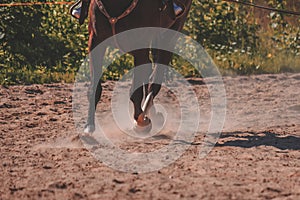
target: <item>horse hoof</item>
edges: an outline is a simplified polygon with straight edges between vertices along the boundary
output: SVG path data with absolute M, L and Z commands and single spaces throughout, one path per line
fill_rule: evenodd
M 84 133 L 93 133 L 95 130 L 95 125 L 91 125 L 87 124 L 86 126 L 85 124 Z
M 144 126 L 139 126 L 137 122 L 135 120 L 135 123 L 134 128 L 133 128 L 136 133 L 142 134 L 146 134 L 150 132 L 152 128 L 152 124 L 151 121 L 148 125 Z
M 150 119 L 143 113 L 141 114 L 140 114 L 138 118 L 135 122 L 135 124 L 134 128 L 135 132 L 142 133 L 149 133 L 151 131 L 152 127 L 152 123 Z

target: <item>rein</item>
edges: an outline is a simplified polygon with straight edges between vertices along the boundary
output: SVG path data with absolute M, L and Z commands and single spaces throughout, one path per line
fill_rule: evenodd
M 254 7 L 267 10 L 273 11 L 281 13 L 289 14 L 294 15 L 300 15 L 300 12 L 297 12 L 288 10 L 284 10 L 268 7 L 260 5 L 254 4 L 255 3 L 246 2 L 235 0 L 224 0 L 224 1 L 240 4 Z

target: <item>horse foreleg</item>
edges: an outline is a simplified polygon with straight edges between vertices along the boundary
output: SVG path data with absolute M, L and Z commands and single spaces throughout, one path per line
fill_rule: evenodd
M 131 53 L 134 57 L 134 63 L 136 67 L 135 69 L 134 67 L 133 82 L 131 88 L 130 94 L 130 98 L 133 103 L 134 107 L 134 118 L 138 125 L 139 126 L 146 126 L 151 123 L 150 119 L 146 117 L 141 105 L 144 98 L 144 87 L 148 87 L 149 77 L 152 72 L 152 66 L 150 62 L 149 61 L 149 51 L 148 49 L 144 49 L 142 50 L 138 50 Z M 145 65 L 141 68 L 140 65 Z
M 147 89 L 147 93 L 152 96 L 149 97 L 149 101 L 148 105 L 145 105 L 145 109 L 151 109 L 149 108 L 153 105 L 153 101 L 154 99 L 158 94 L 161 88 L 161 86 L 164 80 L 165 74 L 165 69 L 166 71 L 165 65 L 168 65 L 171 59 L 172 55 L 172 53 L 162 50 L 156 50 L 154 51 L 153 52 L 153 59 L 155 63 L 155 66 L 150 77 L 149 86 Z
M 157 50 L 153 52 L 153 57 L 155 64 L 155 66 L 152 73 L 150 77 L 149 86 L 147 91 L 148 95 L 145 102 L 144 103 L 143 108 L 144 112 L 149 113 L 149 115 L 157 127 L 163 127 L 165 120 L 163 114 L 159 112 L 155 109 L 154 103 L 154 99 L 158 94 L 161 88 L 162 83 L 163 83 L 166 71 L 166 67 L 164 66 L 168 65 L 171 59 L 172 55 L 172 53 L 165 51 L 161 50 Z
M 101 50 L 95 49 L 90 53 L 89 57 L 90 61 L 91 82 L 89 87 L 88 94 L 89 105 L 87 122 L 85 128 L 84 132 L 87 133 L 91 133 L 95 131 L 95 113 L 97 105 L 100 100 L 102 92 L 101 79 L 102 74 L 102 70 L 101 59 L 103 59 L 104 54 L 106 50 Z
M 89 88 L 88 93 L 89 106 L 88 113 L 88 117 L 84 132 L 87 133 L 91 133 L 95 131 L 95 113 L 97 105 L 100 100 L 102 92 L 101 80 L 94 80 L 98 78 L 95 78 L 92 82 Z M 100 73 L 94 73 L 97 74 L 102 74 Z

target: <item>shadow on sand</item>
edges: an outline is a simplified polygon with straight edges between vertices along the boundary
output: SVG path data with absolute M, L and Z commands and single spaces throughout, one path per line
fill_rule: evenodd
M 229 146 L 236 147 L 249 148 L 261 146 L 271 146 L 277 148 L 281 150 L 300 150 L 300 137 L 294 136 L 282 136 L 272 132 L 259 132 L 261 133 L 253 132 L 231 132 L 227 133 L 222 133 L 222 134 L 218 142 L 215 146 L 218 147 L 224 147 Z M 174 140 L 170 136 L 166 135 L 158 135 L 151 137 L 157 140 L 173 140 L 177 144 L 186 145 L 190 145 L 197 146 L 202 144 L 202 142 L 189 142 L 182 140 Z M 84 143 L 91 146 L 96 146 L 100 143 L 92 136 L 84 135 L 80 137 Z
M 271 146 L 277 148 L 281 150 L 300 150 L 300 138 L 295 136 L 280 136 L 272 132 L 264 132 L 260 133 L 250 132 L 234 132 L 230 133 L 224 133 L 222 134 L 220 139 L 225 139 L 224 143 L 217 143 L 216 145 L 217 147 L 232 146 L 237 147 L 248 148 L 262 146 Z M 227 139 L 230 141 L 226 141 Z

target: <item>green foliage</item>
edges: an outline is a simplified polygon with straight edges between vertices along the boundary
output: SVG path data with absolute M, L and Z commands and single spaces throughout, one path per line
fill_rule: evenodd
M 57 81 L 61 81 L 65 79 L 65 75 L 67 76 L 75 73 L 81 62 L 86 56 L 87 41 L 88 37 L 87 29 L 87 25 L 80 27 L 77 22 L 72 19 L 68 14 L 68 8 L 64 5 L 45 5 L 39 6 L 35 5 L 33 6 L 0 7 L 1 18 L 0 23 L 0 37 L 1 43 L 0 56 L 0 84 L 46 82 Z M 4 3 L 9 3 L 9 0 L 4 0 Z
M 286 15 L 274 12 L 268 12 L 269 24 L 266 29 L 258 24 L 252 8 L 219 0 L 194 0 L 190 14 L 183 31 L 201 44 L 211 56 L 223 74 L 244 74 L 290 72 L 300 72 L 300 27 L 296 25 L 300 23 L 300 18 L 295 19 L 294 24 L 289 21 Z M 68 12 L 69 7 L 65 5 L 44 5 L 40 6 L 0 7 L 0 84 L 23 84 L 53 82 L 72 82 L 78 69 L 83 62 L 87 55 L 87 43 L 88 39 L 87 22 L 80 27 L 76 20 L 72 19 Z M 104 74 L 104 79 L 118 79 L 133 67 L 133 58 L 126 54 L 112 64 Z M 175 55 L 171 63 L 183 76 L 200 76 L 199 72 L 186 61 Z M 288 4 L 288 0 L 269 0 L 267 5 L 284 10 Z M 117 52 L 111 51 L 106 54 L 109 58 Z M 32 0 L 19 0 L 15 2 L 32 2 Z M 2 3 L 10 3 L 10 0 L 3 0 Z
M 288 52 L 295 55 L 300 55 L 300 27 L 298 26 L 293 26 L 287 22 L 284 15 L 279 13 L 273 12 L 271 12 L 269 16 L 271 20 L 270 24 L 271 30 L 269 34 L 272 34 L 271 39 L 272 37 L 273 43 L 275 48 L 279 50 Z M 285 9 L 286 1 L 278 0 L 270 0 L 268 4 L 279 9 Z M 300 22 L 300 18 L 298 18 L 298 25 Z
M 248 8 L 235 4 L 220 0 L 210 1 L 212 0 L 204 0 L 200 1 L 193 1 L 189 18 L 185 25 L 184 32 L 189 35 L 203 46 L 218 64 L 222 64 L 222 68 L 228 70 L 245 73 L 242 66 L 235 68 L 235 62 L 231 57 L 232 54 L 246 54 L 250 56 L 255 53 L 259 44 L 258 34 L 259 25 L 253 22 L 253 15 Z M 194 71 L 192 66 L 188 67 L 177 58 L 175 64 L 175 68 L 180 69 L 183 64 L 186 69 L 186 73 L 189 75 L 198 75 L 198 73 Z
M 133 68 L 134 64 L 134 60 L 132 56 L 128 54 L 121 56 L 119 50 L 115 49 L 108 48 L 108 49 L 106 52 L 104 63 L 106 63 L 109 61 L 113 61 L 112 64 L 109 65 L 107 69 L 103 69 L 103 74 L 102 79 L 107 80 L 118 80 L 123 77 L 122 76 L 122 75 L 127 73 L 131 69 Z M 114 60 L 113 59 L 113 58 L 119 58 Z
M 201 44 L 207 48 L 214 49 L 223 53 L 226 52 L 231 51 L 236 48 L 243 49 L 249 48 L 254 49 L 257 47 L 257 37 L 256 33 L 258 29 L 258 25 L 249 23 L 246 22 L 252 17 L 248 12 L 248 8 L 238 6 L 235 4 L 231 4 L 227 2 L 220 0 L 213 1 L 209 0 L 205 0 L 203 1 L 194 1 L 191 10 L 190 16 L 186 24 L 185 31 Z
M 191 10 L 190 16 L 185 27 L 185 33 L 189 35 L 203 45 L 223 74 L 244 74 L 290 72 L 300 72 L 300 56 L 299 52 L 300 48 L 300 27 L 288 22 L 285 15 L 274 12 L 269 12 L 269 16 L 270 22 L 268 29 L 265 29 L 258 24 L 252 9 L 248 7 L 230 3 L 220 0 L 205 0 L 201 1 L 194 1 Z M 184 66 L 185 70 L 184 75 L 188 75 L 192 74 L 197 75 L 193 70 L 192 66 L 187 67 L 185 61 L 176 58 L 173 63 L 178 70 L 183 70 L 179 67 Z M 271 0 L 267 3 L 272 7 L 279 9 L 286 9 L 287 0 Z M 298 18 L 298 25 L 300 21 L 300 18 Z

